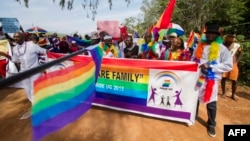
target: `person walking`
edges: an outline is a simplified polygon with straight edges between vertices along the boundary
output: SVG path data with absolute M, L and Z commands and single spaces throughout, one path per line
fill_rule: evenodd
M 231 54 L 231 56 L 233 59 L 233 69 L 230 71 L 222 74 L 221 86 L 222 90 L 222 97 L 224 98 L 226 95 L 226 89 L 225 91 L 226 81 L 227 79 L 231 80 L 231 90 L 232 94 L 231 98 L 234 100 L 236 100 L 238 99 L 236 95 L 237 88 L 237 84 L 238 74 L 239 73 L 238 68 L 238 63 L 240 60 L 243 54 L 242 52 L 242 48 L 241 48 L 240 44 L 236 43 L 235 42 L 236 39 L 234 35 L 230 35 L 230 34 L 226 36 L 223 44 L 227 47 Z
M 216 122 L 217 104 L 218 96 L 217 98 L 218 92 L 219 80 L 221 79 L 221 75 L 223 72 L 227 72 L 231 70 L 233 65 L 231 55 L 228 49 L 223 45 L 219 30 L 220 30 L 219 24 L 214 21 L 210 21 L 205 24 L 206 31 L 205 34 L 206 39 L 200 41 L 191 59 L 197 63 L 198 63 L 200 76 L 197 82 L 201 83 L 198 88 L 198 97 L 197 110 L 196 117 L 198 116 L 199 104 L 204 102 L 206 105 L 207 114 L 208 118 L 207 123 L 207 131 L 209 136 L 214 137 L 216 136 L 216 130 L 215 132 Z
M 25 36 L 24 34 L 20 32 L 16 32 L 13 36 L 17 46 L 13 47 L 13 55 L 11 56 L 3 52 L 0 52 L 0 56 L 4 56 L 13 62 L 19 64 L 20 68 L 20 71 L 18 72 L 23 72 L 38 66 L 40 65 L 39 62 L 39 55 L 42 54 L 46 55 L 47 54 L 47 50 L 43 48 L 42 48 L 36 44 L 33 43 L 33 41 L 25 41 Z M 30 102 L 32 103 L 33 101 L 33 96 L 34 92 L 33 87 L 33 83 L 42 73 L 43 72 L 36 74 L 22 80 L 22 81 L 19 82 L 18 81 L 16 86 L 23 88 L 26 92 L 27 97 Z M 21 118 L 21 119 L 25 119 L 31 116 L 31 111 L 28 111 L 28 112 L 24 114 Z

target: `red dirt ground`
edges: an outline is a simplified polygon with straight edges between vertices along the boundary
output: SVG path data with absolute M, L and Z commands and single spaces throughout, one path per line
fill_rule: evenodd
M 217 124 L 216 128 L 217 136 L 214 138 L 208 136 L 205 122 L 207 119 L 205 105 L 200 105 L 199 117 L 193 126 L 188 126 L 184 123 L 147 117 L 140 115 L 117 111 L 93 106 L 86 114 L 73 123 L 54 133 L 44 138 L 44 141 L 202 141 L 223 141 L 223 128 L 225 124 L 250 124 L 250 87 L 242 86 L 238 88 L 239 101 L 235 101 L 230 98 L 229 90 L 229 86 L 227 86 L 228 95 L 225 99 L 220 96 L 218 101 Z M 31 108 L 31 106 L 26 98 L 25 93 L 23 89 L 6 88 L 0 90 L 0 141 L 31 141 L 32 134 L 31 121 L 30 119 L 20 120 L 20 117 Z M 220 91 L 219 95 L 221 95 Z

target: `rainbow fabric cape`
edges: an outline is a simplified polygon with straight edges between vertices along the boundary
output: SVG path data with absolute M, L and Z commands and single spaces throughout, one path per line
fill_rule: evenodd
M 73 65 L 66 67 L 62 69 L 49 72 L 37 79 L 34 84 L 34 92 L 35 90 L 34 101 L 32 107 L 32 116 L 33 136 L 33 140 L 39 140 L 51 133 L 61 128 L 74 121 L 84 114 L 90 107 L 93 100 L 95 96 L 95 83 L 97 79 L 102 59 L 102 53 L 101 48 L 97 47 L 89 47 L 92 57 L 82 56 L 76 56 L 70 59 L 73 63 Z M 55 59 L 61 56 L 61 54 L 48 54 L 49 58 L 53 57 Z

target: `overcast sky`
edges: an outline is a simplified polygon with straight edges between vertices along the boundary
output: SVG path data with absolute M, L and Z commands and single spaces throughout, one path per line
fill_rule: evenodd
M 121 24 L 125 18 L 138 15 L 141 11 L 140 10 L 142 0 L 133 0 L 128 7 L 125 0 L 113 0 L 113 6 L 111 10 L 109 9 L 108 0 L 99 0 L 100 4 L 94 22 L 91 18 L 87 18 L 87 12 L 83 9 L 82 4 L 83 0 L 74 0 L 73 9 L 70 11 L 66 9 L 62 9 L 58 4 L 60 0 L 56 0 L 54 4 L 52 0 L 29 0 L 29 8 L 26 8 L 22 0 L 21 4 L 13 0 L 0 0 L 0 7 L 1 11 L 0 14 L 0 18 L 17 18 L 25 31 L 28 28 L 35 26 L 41 27 L 51 32 L 58 32 L 68 34 L 74 33 L 78 31 L 79 34 L 83 34 L 91 32 L 96 30 L 96 21 L 101 20 L 118 20 Z

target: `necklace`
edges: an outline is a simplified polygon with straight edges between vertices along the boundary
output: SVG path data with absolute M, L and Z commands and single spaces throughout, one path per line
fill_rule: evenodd
M 27 49 L 26 42 L 23 43 L 25 44 L 23 53 L 22 54 L 20 50 L 22 46 L 23 45 L 21 45 L 17 47 L 18 53 L 18 55 L 19 57 L 24 55 L 26 52 L 26 47 Z

